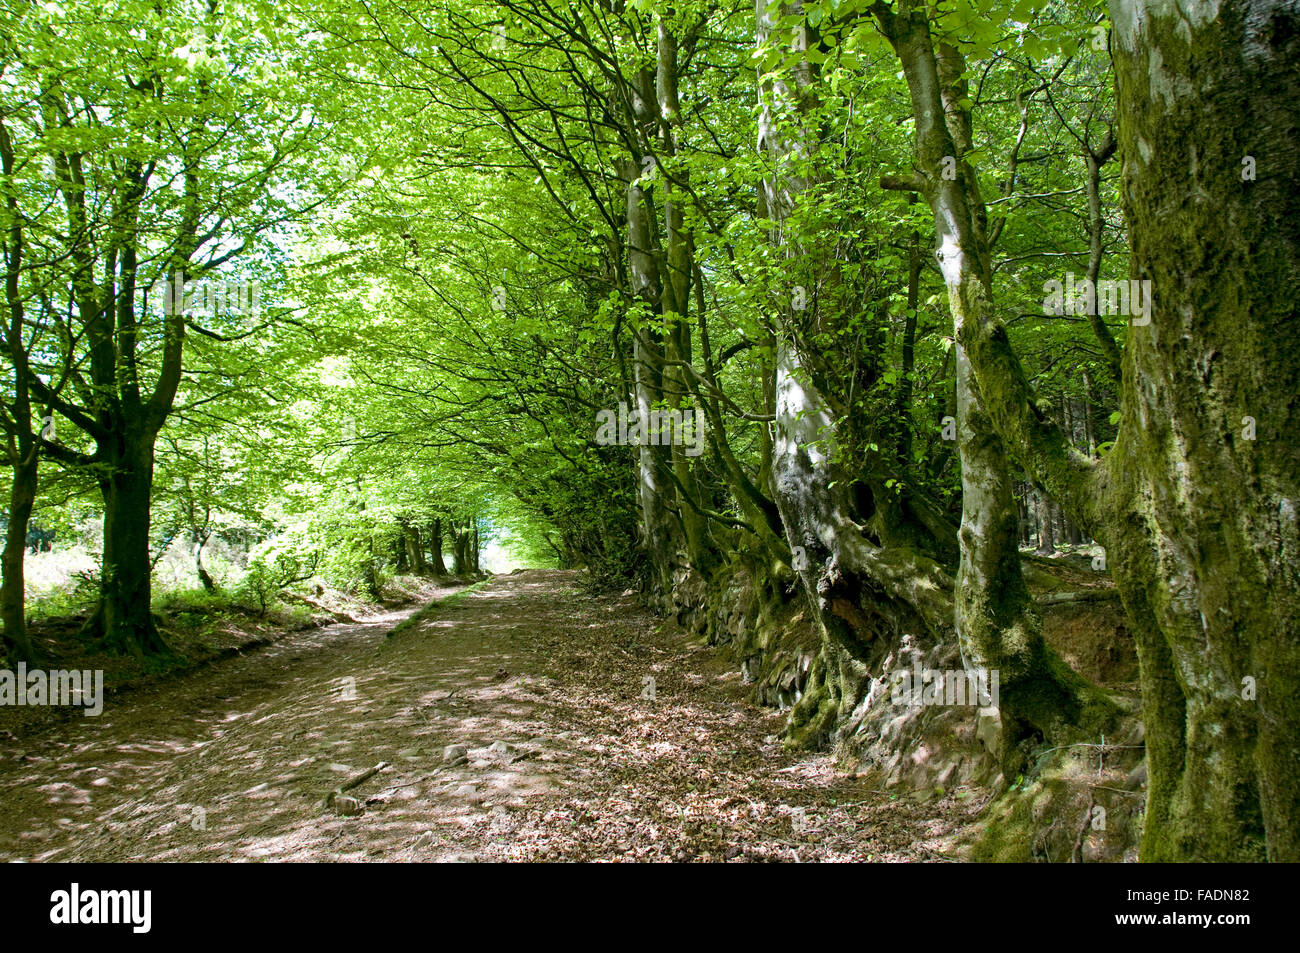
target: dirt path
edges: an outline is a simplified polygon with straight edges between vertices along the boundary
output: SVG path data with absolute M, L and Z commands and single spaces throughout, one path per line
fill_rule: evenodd
M 775 741 L 782 715 L 747 703 L 738 672 L 675 626 L 656 619 L 629 598 L 587 597 L 568 572 L 533 571 L 500 578 L 441 607 L 418 626 L 385 638 L 404 612 L 300 634 L 257 653 L 221 663 L 164 685 L 110 700 L 101 718 L 77 718 L 23 742 L 0 744 L 0 860 L 114 861 L 137 860 L 867 860 L 934 859 L 950 852 L 952 836 L 973 817 L 978 797 L 917 803 L 895 800 L 835 771 L 828 756 L 786 753 Z M 380 762 L 391 766 L 354 790 L 365 813 L 347 818 L 324 806 L 323 797 L 344 779 Z M 466 761 L 444 760 L 445 747 L 466 745 Z

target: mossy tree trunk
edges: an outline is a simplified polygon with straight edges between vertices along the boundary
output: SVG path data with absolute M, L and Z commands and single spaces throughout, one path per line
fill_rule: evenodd
M 813 214 L 823 171 L 818 168 L 819 136 L 815 114 L 821 77 L 812 58 L 803 58 L 790 71 L 760 72 L 759 147 L 769 155 L 774 168 L 763 183 L 760 214 L 774 223 L 770 240 L 784 255 L 790 283 L 774 323 L 774 372 L 768 387 L 772 437 L 769 483 L 790 550 L 790 558 L 823 635 L 822 650 L 809 681 L 810 688 L 791 712 L 789 733 L 792 741 L 812 743 L 827 739 L 861 701 L 872 675 L 870 664 L 879 647 L 921 627 L 940 639 L 952 635 L 952 577 L 935 558 L 944 549 L 943 528 L 925 525 L 890 496 L 878 493 L 883 483 L 870 469 L 847 397 L 837 391 L 836 363 L 851 369 L 854 387 L 870 387 L 871 369 L 861 370 L 860 355 L 838 351 L 857 335 L 836 333 L 848 327 L 860 304 L 838 278 L 838 236 L 826 228 L 810 225 L 805 216 Z M 756 10 L 759 49 L 770 43 L 779 52 L 817 49 L 818 31 L 806 22 L 794 33 L 778 32 L 778 18 L 803 13 L 800 2 L 779 5 L 760 1 Z
M 663 395 L 669 410 L 681 413 L 683 395 L 691 393 L 684 379 L 692 356 L 689 316 L 693 269 L 693 239 L 685 223 L 684 207 L 689 181 L 686 171 L 658 168 L 656 177 L 663 195 L 664 248 L 662 254 L 660 309 L 662 314 L 665 363 L 663 370 Z M 667 450 L 677 502 L 676 514 L 691 569 L 707 575 L 717 560 L 716 546 L 710 536 L 707 519 L 697 509 L 701 494 L 680 433 Z M 657 28 L 655 90 L 659 136 L 658 150 L 661 158 L 671 161 L 677 154 L 682 122 L 678 91 L 678 41 L 672 27 L 661 18 Z M 694 434 L 695 439 L 703 440 L 703 434 Z
M 424 554 L 424 550 L 418 526 L 408 523 L 403 523 L 402 526 L 404 547 L 407 555 L 407 561 L 411 571 L 417 575 L 423 575 L 427 574 L 428 569 Z
M 1025 374 L 993 312 L 963 326 L 960 337 L 996 428 L 1036 480 L 1090 536 L 1103 543 L 1135 635 L 1140 660 L 1149 781 L 1141 857 L 1150 860 L 1300 860 L 1300 708 L 1293 695 L 1300 677 L 1300 407 L 1288 398 L 1300 388 L 1300 337 L 1294 333 L 1294 302 L 1300 297 L 1299 154 L 1293 136 L 1300 123 L 1300 24 L 1294 5 L 1246 0 L 1183 3 L 1178 10 L 1140 0 L 1111 0 L 1118 134 L 1134 279 L 1151 281 L 1150 320 L 1130 325 L 1123 353 L 1120 426 L 1113 450 L 1099 463 L 1078 452 L 1034 402 Z
M 964 344 L 967 329 L 985 324 L 992 317 L 991 254 L 984 206 L 976 176 L 966 159 L 973 146 L 963 59 L 954 47 L 936 43 L 931 34 L 928 6 L 910 1 L 876 8 L 880 26 L 897 53 L 911 97 L 916 131 L 916 168 L 911 175 L 886 177 L 885 187 L 922 193 L 931 208 L 937 231 L 937 258 L 945 283 L 956 336 L 957 442 L 961 461 L 962 503 L 955 623 L 966 664 L 999 672 L 1003 770 L 1011 776 L 1023 770 L 1027 745 L 1041 738 L 1063 740 L 1080 731 L 1103 730 L 1117 711 L 1109 700 L 1072 671 L 1043 641 L 1041 617 L 1023 580 L 1019 550 L 1019 514 L 1006 447 L 991 418 Z
M 1135 627 L 1142 667 L 1150 783 L 1142 856 L 1148 860 L 1300 860 L 1300 604 L 1300 404 L 1300 337 L 1294 328 L 1300 291 L 1300 147 L 1300 11 L 1294 3 L 1252 0 L 1183 3 L 1177 9 L 1138 0 L 1111 0 L 1118 126 L 1134 278 L 1151 280 L 1154 300 L 1150 325 L 1130 327 L 1125 357 L 1120 433 L 1108 461 L 1111 559 Z

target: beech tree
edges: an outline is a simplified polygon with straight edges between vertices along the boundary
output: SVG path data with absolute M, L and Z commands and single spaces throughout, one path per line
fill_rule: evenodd
M 1134 277 L 1151 280 L 1154 296 L 1150 325 L 1131 329 L 1124 352 L 1120 427 L 1113 451 L 1100 463 L 1082 459 L 1037 408 L 1001 326 L 990 313 L 964 330 L 963 338 L 997 426 L 1031 471 L 1083 528 L 1103 542 L 1139 646 L 1150 785 L 1143 858 L 1153 860 L 1295 858 L 1300 855 L 1300 799 L 1291 765 L 1300 736 L 1289 689 L 1300 673 L 1296 639 L 1294 543 L 1297 452 L 1290 409 L 1276 398 L 1296 388 L 1299 366 L 1292 336 L 1284 333 L 1297 283 L 1295 237 L 1283 224 L 1295 210 L 1296 157 L 1283 130 L 1295 122 L 1294 73 L 1279 64 L 1296 53 L 1295 39 L 1275 26 L 1288 16 L 1272 5 L 1246 2 L 1203 5 L 1183 14 L 1119 0 L 1111 5 L 1121 161 Z
M 152 3 L 124 3 L 105 18 L 29 7 L 4 38 L 12 64 L 5 121 L 12 170 L 38 182 L 29 190 L 10 189 L 9 234 L 38 235 L 58 248 L 50 266 L 67 285 L 57 291 L 48 273 L 40 279 L 59 349 L 34 368 L 13 339 L 10 348 L 17 375 L 37 400 L 90 437 L 91 451 L 44 440 L 41 450 L 57 461 L 93 471 L 105 506 L 102 598 L 89 628 L 113 645 L 141 653 L 164 650 L 150 612 L 149 532 L 155 443 L 183 379 L 186 330 L 192 325 L 215 337 L 256 334 L 254 316 L 226 306 L 204 318 L 190 306 L 196 282 L 215 278 L 263 233 L 293 211 L 273 190 L 291 171 L 306 185 L 308 150 L 323 136 L 300 99 L 269 110 L 255 104 L 286 78 L 290 59 L 257 35 L 275 16 L 259 5 L 221 5 L 214 1 L 176 8 L 191 15 L 177 20 Z

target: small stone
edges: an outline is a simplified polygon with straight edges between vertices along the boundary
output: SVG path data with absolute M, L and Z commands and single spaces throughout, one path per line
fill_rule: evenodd
M 487 748 L 489 753 L 504 760 L 510 756 L 511 750 L 509 745 L 502 741 L 496 741 Z
M 442 759 L 444 763 L 453 766 L 463 764 L 468 761 L 468 748 L 462 744 L 452 744 L 445 747 L 443 751 Z
M 348 817 L 353 816 L 357 816 L 364 812 L 360 801 L 354 797 L 343 795 L 338 795 L 333 798 L 333 806 L 336 812 L 342 816 Z

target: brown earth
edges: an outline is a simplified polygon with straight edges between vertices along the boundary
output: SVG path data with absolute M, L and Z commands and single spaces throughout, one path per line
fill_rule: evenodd
M 292 634 L 253 654 L 226 660 L 159 685 L 110 697 L 100 718 L 69 718 L 29 737 L 0 741 L 0 859 L 38 861 L 185 861 L 666 860 L 887 861 L 955 858 L 958 836 L 968 835 L 986 792 L 956 788 L 924 804 L 872 790 L 867 780 L 838 772 L 829 755 L 785 751 L 775 739 L 784 715 L 751 704 L 738 671 L 674 624 L 657 619 L 629 597 L 591 596 L 578 588 L 573 572 L 533 571 L 499 578 L 436 607 L 413 626 L 388 637 L 407 611 Z M 381 762 L 388 766 L 349 792 L 363 813 L 350 817 L 325 802 L 331 790 Z M 465 745 L 465 760 L 443 758 L 449 745 Z

